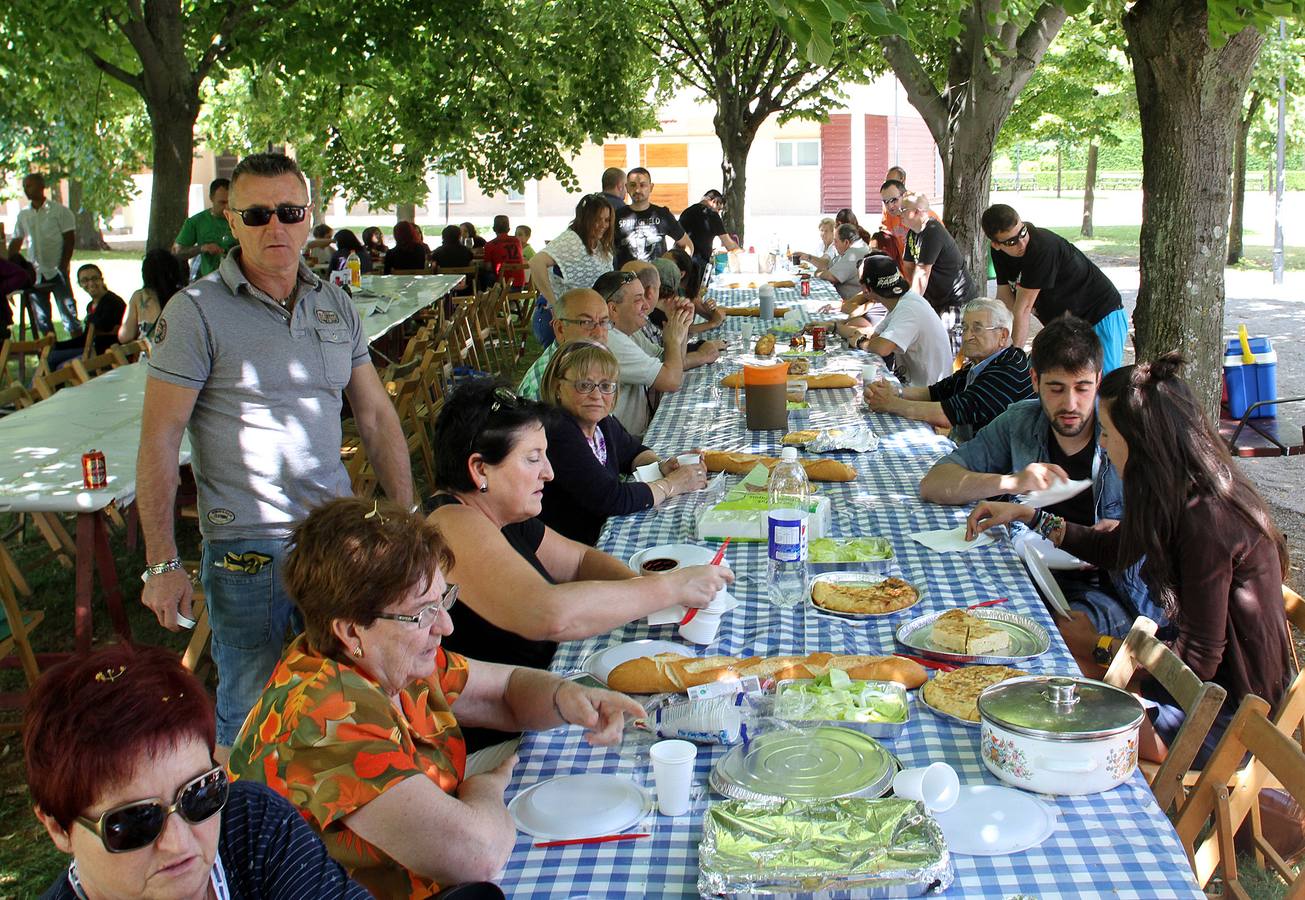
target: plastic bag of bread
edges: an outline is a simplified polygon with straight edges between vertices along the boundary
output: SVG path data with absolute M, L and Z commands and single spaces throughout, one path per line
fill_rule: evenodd
M 841 655 L 818 652 L 803 656 L 750 657 L 741 659 L 726 656 L 686 657 L 675 654 L 662 654 L 630 660 L 615 667 L 608 676 L 607 683 L 611 689 L 627 693 L 646 694 L 684 691 L 696 685 L 755 676 L 765 681 L 816 678 L 834 669 L 845 671 L 851 679 L 873 681 L 896 681 L 911 690 L 925 683 L 927 675 L 922 665 L 899 656 Z
M 728 452 L 708 450 L 703 453 L 704 463 L 708 471 L 715 472 L 724 471 L 732 474 L 747 475 L 759 462 L 770 469 L 780 461 L 776 458 L 739 452 Z M 800 461 L 811 481 L 846 482 L 855 480 L 857 476 L 856 470 L 850 466 L 837 460 L 827 458 L 812 460 L 805 459 Z

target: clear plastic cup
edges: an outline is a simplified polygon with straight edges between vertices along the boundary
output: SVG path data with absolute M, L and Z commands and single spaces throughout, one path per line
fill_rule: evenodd
M 659 811 L 666 816 L 681 816 L 686 814 L 690 807 L 690 793 L 697 750 L 696 746 L 688 741 L 673 739 L 658 742 L 649 748 Z

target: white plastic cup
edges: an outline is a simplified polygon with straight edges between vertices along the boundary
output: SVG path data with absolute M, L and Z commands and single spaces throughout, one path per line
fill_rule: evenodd
M 722 619 L 722 613 L 708 612 L 703 608 L 687 623 L 680 626 L 679 633 L 686 640 L 694 644 L 707 645 L 714 642 L 718 633 Z
M 874 364 L 869 364 L 862 367 L 861 374 L 863 385 L 868 386 L 876 381 L 881 375 L 881 367 Z
M 690 806 L 690 792 L 697 750 L 696 746 L 688 741 L 674 739 L 659 741 L 650 748 L 650 752 L 659 811 L 664 815 L 672 817 L 686 815 Z
M 750 345 L 752 341 L 753 330 L 753 326 L 751 322 L 744 322 L 741 326 L 742 339 L 745 345 L 744 350 L 746 351 L 750 349 L 747 345 Z
M 703 462 L 701 453 L 685 453 L 677 456 L 676 458 L 680 466 L 689 466 L 698 465 Z
M 956 771 L 948 763 L 938 762 L 925 767 L 900 770 L 893 779 L 892 788 L 895 796 L 922 802 L 930 813 L 940 813 L 949 810 L 958 800 L 960 783 Z

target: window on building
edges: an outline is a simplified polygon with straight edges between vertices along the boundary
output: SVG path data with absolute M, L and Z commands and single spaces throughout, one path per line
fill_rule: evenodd
M 794 140 L 792 141 L 776 141 L 776 167 L 819 167 L 820 145 L 819 140 Z
M 437 177 L 436 196 L 438 203 L 442 205 L 446 201 L 452 203 L 464 203 L 464 184 L 465 172 L 460 171 L 454 175 L 439 174 Z

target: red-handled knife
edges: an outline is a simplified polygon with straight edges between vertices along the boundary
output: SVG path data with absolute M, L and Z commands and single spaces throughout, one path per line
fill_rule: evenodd
M 967 607 L 967 609 L 973 609 L 1001 604 L 1009 601 L 1008 597 L 1002 597 L 973 604 Z
M 902 658 L 914 661 L 926 668 L 945 672 L 954 671 L 961 666 L 916 656 L 904 654 L 894 654 Z
M 720 565 L 723 559 L 726 549 L 733 538 L 727 537 L 724 541 L 711 561 L 710 565 L 715 566 Z M 692 621 L 698 612 L 699 608 L 693 608 L 688 610 L 685 616 L 680 623 L 680 627 Z

